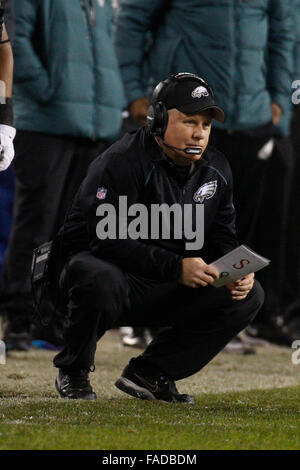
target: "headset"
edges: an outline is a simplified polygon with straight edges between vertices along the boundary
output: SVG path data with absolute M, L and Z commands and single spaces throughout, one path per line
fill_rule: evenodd
M 151 104 L 148 110 L 147 117 L 147 127 L 150 133 L 155 136 L 163 140 L 164 135 L 166 131 L 168 123 L 168 112 L 164 102 L 159 100 L 159 97 L 163 89 L 169 86 L 169 84 L 173 82 L 177 82 L 195 80 L 199 82 L 203 86 L 207 89 L 212 97 L 213 99 L 213 92 L 209 85 L 201 78 L 194 74 L 190 73 L 177 73 L 172 75 L 167 79 L 159 83 L 154 90 L 151 100 Z M 194 151 L 192 152 L 185 152 L 188 153 L 195 153 Z

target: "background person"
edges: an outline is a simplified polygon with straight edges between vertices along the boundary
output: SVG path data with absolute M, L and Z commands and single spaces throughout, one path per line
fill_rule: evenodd
M 291 133 L 294 155 L 295 168 L 293 174 L 292 188 L 289 207 L 289 217 L 287 225 L 287 231 L 289 242 L 287 246 L 286 271 L 287 275 L 287 281 L 285 284 L 285 307 L 283 321 L 284 321 L 283 328 L 287 338 L 289 346 L 295 340 L 300 338 L 300 246 L 299 242 L 300 238 L 300 228 L 299 224 L 300 206 L 300 193 L 299 189 L 300 167 L 300 106 L 299 102 L 300 98 L 300 0 L 294 0 L 293 16 L 294 22 L 293 29 L 295 33 L 294 58 L 294 79 L 298 88 L 292 88 L 291 93 L 293 97 L 293 114 L 291 124 Z
M 31 339 L 31 329 L 33 306 L 30 279 L 30 269 L 33 249 L 52 238 L 64 220 L 71 201 L 85 174 L 89 163 L 117 138 L 120 130 L 124 100 L 122 84 L 111 38 L 113 11 L 109 1 L 99 3 L 95 0 L 42 0 L 38 2 L 31 0 L 23 0 L 15 3 L 16 30 L 14 49 L 15 61 L 14 89 L 15 103 L 15 121 L 18 132 L 15 140 L 16 154 L 14 167 L 16 179 L 13 226 L 4 264 L 0 312 L 6 319 L 4 338 L 8 349 L 28 349 Z
M 7 22 L 9 33 L 9 38 L 7 34 L 5 21 L 7 17 L 7 13 L 10 13 L 11 2 L 0 1 L 0 37 L 2 42 L 0 44 L 0 80 L 2 81 L 0 101 L 0 144 L 5 143 L 0 156 L 0 272 L 1 274 L 3 260 L 8 241 L 11 223 L 12 213 L 12 206 L 14 182 L 12 167 L 9 166 L 14 155 L 13 139 L 15 132 L 13 125 L 12 93 L 13 71 L 13 58 L 10 41 L 8 39 L 11 39 L 13 30 L 13 20 Z
M 14 156 L 14 151 L 13 142 L 16 132 L 13 126 L 12 92 L 13 72 L 13 56 L 11 47 L 4 22 L 4 15 L 5 11 L 3 1 L 0 4 L 0 83 L 0 163 L 0 171 L 6 170 L 10 164 Z
M 237 212 L 237 229 L 240 241 L 246 243 L 272 260 L 270 266 L 258 274 L 266 293 L 266 301 L 258 317 L 270 330 L 272 326 L 276 331 L 271 339 L 277 340 L 276 320 L 282 313 L 282 296 L 286 275 L 285 269 L 287 208 L 293 164 L 288 126 L 282 126 L 275 131 L 283 114 L 289 122 L 290 110 L 290 87 L 292 80 L 294 35 L 292 2 L 283 0 L 252 2 L 189 0 L 123 0 L 118 11 L 115 41 L 130 113 L 141 124 L 145 124 L 147 109 L 149 105 L 149 89 L 166 75 L 181 70 L 198 74 L 210 82 L 216 93 L 216 98 L 227 114 L 226 124 L 215 122 L 211 142 L 226 155 L 232 168 L 234 181 L 234 202 Z M 265 145 L 271 146 L 271 151 L 266 152 Z M 261 158 L 262 154 L 273 158 Z

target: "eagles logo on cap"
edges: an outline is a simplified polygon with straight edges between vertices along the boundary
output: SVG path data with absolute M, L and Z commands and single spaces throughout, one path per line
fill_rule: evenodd
M 191 96 L 194 98 L 201 98 L 203 96 L 209 96 L 209 93 L 207 89 L 203 86 L 198 86 L 200 87 L 195 88 L 192 92 Z

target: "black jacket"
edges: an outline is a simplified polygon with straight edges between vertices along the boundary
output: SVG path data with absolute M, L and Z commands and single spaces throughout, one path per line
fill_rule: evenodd
M 235 228 L 235 212 L 232 202 L 232 177 L 229 165 L 224 156 L 209 145 L 202 157 L 196 164 L 196 171 L 184 181 L 176 167 L 163 153 L 151 135 L 143 128 L 132 134 L 127 134 L 114 144 L 91 164 L 76 196 L 66 222 L 60 233 L 63 234 L 63 251 L 68 256 L 87 249 L 96 256 L 111 261 L 126 271 L 146 278 L 167 281 L 177 280 L 181 272 L 181 257 L 202 257 L 206 262 L 210 262 L 238 246 Z M 98 239 L 96 232 L 97 225 L 107 214 L 97 217 L 96 212 L 98 205 L 110 203 L 119 215 L 119 196 L 127 196 L 128 207 L 135 203 L 143 203 L 148 209 L 153 204 L 191 204 L 193 228 L 196 228 L 195 205 L 204 202 L 204 244 L 201 250 L 186 250 L 186 239 L 175 239 L 174 234 L 174 220 L 170 218 L 170 239 L 113 239 Z M 128 217 L 129 224 L 136 216 Z M 211 184 L 203 187 L 207 183 Z

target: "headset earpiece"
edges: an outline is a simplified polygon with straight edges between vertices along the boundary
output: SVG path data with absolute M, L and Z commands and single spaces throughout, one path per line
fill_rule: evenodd
M 163 102 L 159 101 L 149 107 L 147 115 L 147 125 L 150 132 L 154 135 L 163 138 L 168 124 L 168 112 Z
M 153 105 L 150 105 L 147 112 L 147 127 L 152 134 L 153 132 L 153 124 L 155 116 Z

